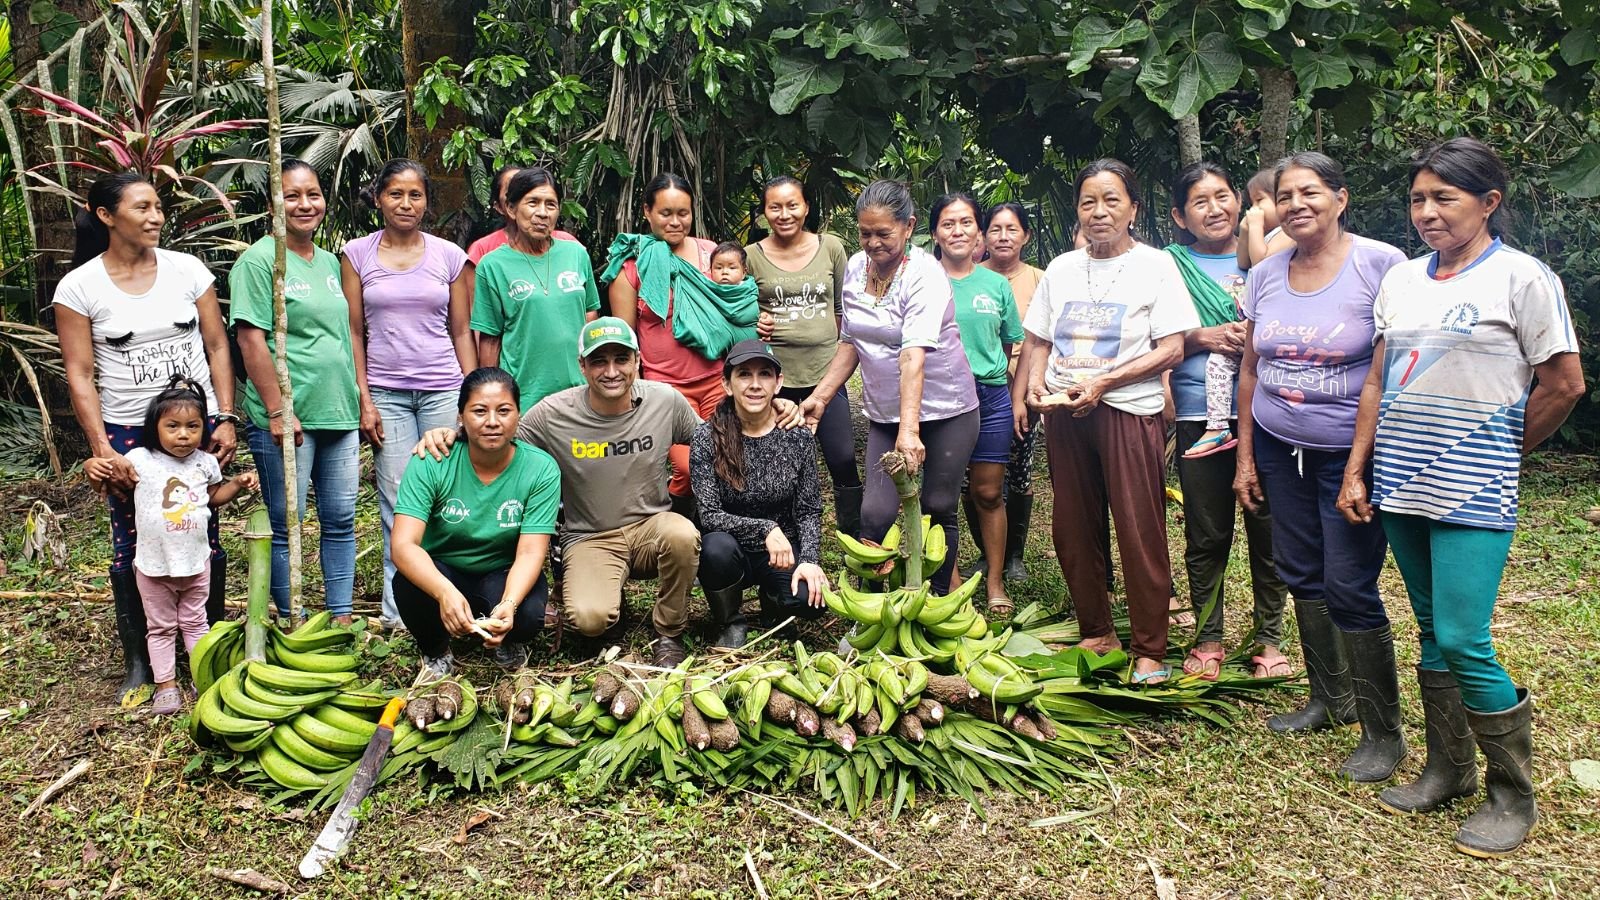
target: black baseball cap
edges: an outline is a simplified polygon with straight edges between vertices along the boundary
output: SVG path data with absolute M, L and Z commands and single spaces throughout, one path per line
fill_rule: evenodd
M 724 361 L 724 371 L 730 371 L 735 367 L 745 362 L 755 360 L 763 360 L 769 362 L 780 374 L 782 369 L 781 363 L 773 353 L 769 345 L 757 339 L 751 339 L 737 342 L 729 351 Z

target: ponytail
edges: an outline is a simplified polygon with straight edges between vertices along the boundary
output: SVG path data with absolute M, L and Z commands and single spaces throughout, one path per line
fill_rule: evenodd
M 135 184 L 150 183 L 144 175 L 134 171 L 103 174 L 94 181 L 87 193 L 85 205 L 74 215 L 75 242 L 71 266 L 77 268 L 107 251 L 110 245 L 109 229 L 96 213 L 97 209 L 105 209 L 114 214 L 119 207 L 126 189 Z
M 742 492 L 746 486 L 744 449 L 742 428 L 735 406 L 735 399 L 730 396 L 720 401 L 711 417 L 714 467 L 718 480 L 733 490 Z

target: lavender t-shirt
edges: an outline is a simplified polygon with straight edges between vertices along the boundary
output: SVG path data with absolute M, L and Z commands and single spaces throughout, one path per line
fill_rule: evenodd
M 1404 254 L 1392 245 L 1351 234 L 1351 248 L 1342 268 L 1328 284 L 1312 292 L 1298 292 L 1289 287 L 1289 265 L 1294 252 L 1274 254 L 1249 271 L 1242 307 L 1245 317 L 1254 323 L 1254 351 L 1259 355 L 1257 385 L 1251 400 L 1256 423 L 1276 438 L 1299 447 L 1336 451 L 1352 446 L 1361 389 L 1370 368 L 1374 335 L 1373 305 L 1384 276 L 1391 267 L 1405 260 Z
M 868 258 L 863 251 L 854 255 L 846 267 L 842 296 L 843 317 L 840 340 L 853 344 L 858 353 L 865 410 L 871 422 L 898 423 L 900 419 L 899 351 L 916 346 L 925 349 L 920 421 L 948 419 L 978 408 L 976 384 L 959 335 L 951 286 L 939 261 L 922 249 L 911 246 L 902 270 L 881 299 L 869 295 L 866 289 Z
M 367 381 L 370 386 L 398 390 L 452 391 L 458 389 L 464 377 L 447 327 L 451 286 L 467 262 L 467 254 L 453 243 L 424 232 L 424 250 L 421 261 L 410 270 L 396 271 L 383 266 L 377 258 L 381 231 L 347 242 L 343 252 L 362 281 L 362 294 L 367 330 Z

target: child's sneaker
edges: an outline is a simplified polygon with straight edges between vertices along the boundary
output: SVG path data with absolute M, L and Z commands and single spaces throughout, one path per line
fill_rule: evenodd
M 160 716 L 175 715 L 183 710 L 183 700 L 182 691 L 176 686 L 158 690 L 154 695 L 150 712 L 152 716 Z

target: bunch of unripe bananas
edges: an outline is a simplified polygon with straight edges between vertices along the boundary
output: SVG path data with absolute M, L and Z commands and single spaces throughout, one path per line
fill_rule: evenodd
M 353 651 L 354 633 L 332 625 L 330 614 L 322 610 L 289 634 L 269 627 L 266 661 L 247 661 L 243 659 L 244 622 L 218 622 L 197 645 L 191 657 L 191 671 L 200 695 L 190 719 L 190 734 L 201 746 L 220 744 L 255 761 L 263 773 L 284 788 L 309 791 L 325 787 L 331 774 L 355 763 L 376 731 L 377 720 L 392 694 L 377 680 L 355 686 L 359 658 Z M 410 705 L 402 722 L 397 723 L 391 752 L 438 749 L 452 741 L 476 714 L 476 697 L 469 683 L 449 679 L 426 687 Z
M 881 543 L 857 539 L 843 532 L 834 532 L 845 554 L 846 568 L 865 582 L 881 584 L 890 590 L 902 587 L 906 582 L 906 549 L 902 545 L 902 528 L 898 522 L 891 526 Z M 933 525 L 929 516 L 922 516 L 920 523 L 922 534 L 922 571 L 925 577 L 943 565 L 948 553 L 948 542 L 943 527 Z

